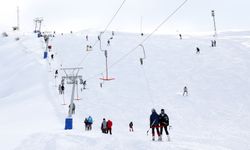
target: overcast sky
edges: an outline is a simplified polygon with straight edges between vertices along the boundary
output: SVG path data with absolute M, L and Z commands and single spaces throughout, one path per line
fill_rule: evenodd
M 30 31 L 34 30 L 34 24 L 33 19 L 37 17 L 43 17 L 44 20 L 42 28 L 45 30 L 54 30 L 62 32 L 77 31 L 87 29 L 104 29 L 113 15 L 119 7 L 123 0 L 0 0 L 0 26 L 11 27 L 16 25 L 16 8 L 18 4 L 20 8 L 20 19 L 21 29 L 24 31 Z M 244 30 L 250 30 L 250 20 L 248 15 L 250 15 L 250 0 L 188 0 L 185 6 L 165 24 L 157 33 L 170 32 L 200 32 L 213 31 L 213 21 L 211 15 L 211 10 L 215 10 L 216 20 L 218 31 L 222 31 L 235 29 Z M 126 0 L 125 4 L 109 28 L 109 30 L 127 31 L 134 32 L 140 32 L 140 21 L 142 16 L 142 28 L 143 32 L 149 32 L 153 30 L 179 5 L 185 0 Z

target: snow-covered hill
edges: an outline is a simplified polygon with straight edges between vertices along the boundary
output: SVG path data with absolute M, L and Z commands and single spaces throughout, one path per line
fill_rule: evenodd
M 100 86 L 102 74 L 105 70 L 105 58 L 103 52 L 99 48 L 98 42 L 92 51 L 86 51 L 86 45 L 93 45 L 97 39 L 97 33 L 85 31 L 77 33 L 58 35 L 48 41 L 53 49 L 48 53 L 56 55 L 54 59 L 43 60 L 43 54 L 45 47 L 44 40 L 31 33 L 19 35 L 12 32 L 8 38 L 0 37 L 0 62 L 1 68 L 0 77 L 0 112 L 1 136 L 0 145 L 1 149 L 34 149 L 39 150 L 66 149 L 91 149 L 95 150 L 105 149 L 109 150 L 136 149 L 203 150 L 245 150 L 250 149 L 250 92 L 250 37 L 247 32 L 228 32 L 218 37 L 216 49 L 210 46 L 211 36 L 194 36 L 184 35 L 181 41 L 177 36 L 169 35 L 156 35 L 152 37 L 143 44 L 146 54 L 144 65 L 140 65 L 139 58 L 143 57 L 143 52 L 141 46 L 127 55 L 129 51 L 135 47 L 145 38 L 135 34 L 117 32 L 111 41 L 111 45 L 107 46 L 106 42 L 111 36 L 110 32 L 105 33 L 102 38 L 102 49 L 108 49 L 109 75 L 116 79 L 104 82 L 102 89 Z M 79 96 L 82 100 L 75 100 L 76 108 L 76 113 L 73 117 L 73 130 L 64 130 L 64 122 L 68 112 L 72 86 L 66 85 L 65 98 L 67 105 L 62 105 L 63 97 L 58 94 L 58 85 L 64 73 L 60 67 L 83 67 L 79 74 L 87 81 L 87 89 L 81 92 L 79 87 Z M 149 128 L 149 116 L 153 107 L 159 112 L 161 108 L 165 109 L 170 118 L 171 129 L 170 130 L 171 142 L 167 142 L 165 134 L 162 142 L 151 142 L 151 135 L 147 136 L 146 132 Z M 113 135 L 105 135 L 101 133 L 100 127 L 102 118 L 111 119 L 113 123 Z M 93 130 L 89 132 L 85 131 L 83 120 L 90 115 L 94 118 Z M 128 132 L 128 125 L 130 121 L 134 122 L 135 133 Z M 183 86 L 188 86 L 189 97 L 182 97 Z M 59 68 L 59 79 L 54 79 L 54 71 Z M 200 47 L 200 54 L 196 54 L 196 47 Z M 14 41 L 17 36 L 21 37 L 19 41 Z M 89 41 L 84 38 L 88 33 Z

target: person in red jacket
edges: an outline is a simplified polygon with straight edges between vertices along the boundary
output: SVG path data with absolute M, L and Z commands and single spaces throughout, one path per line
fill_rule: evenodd
M 107 122 L 107 133 L 110 133 L 112 136 L 112 122 L 113 121 L 109 120 Z

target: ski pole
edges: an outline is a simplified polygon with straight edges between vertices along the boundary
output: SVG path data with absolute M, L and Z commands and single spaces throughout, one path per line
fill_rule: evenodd
M 147 135 L 148 137 L 148 133 L 151 128 L 151 127 L 154 123 L 156 120 L 157 119 L 155 119 L 150 126 L 150 127 L 147 131 Z

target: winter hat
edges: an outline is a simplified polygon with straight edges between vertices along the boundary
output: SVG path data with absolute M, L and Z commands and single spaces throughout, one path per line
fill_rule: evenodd
M 157 111 L 153 108 L 152 111 L 152 113 Z
M 161 112 L 164 112 L 164 109 L 161 109 Z

